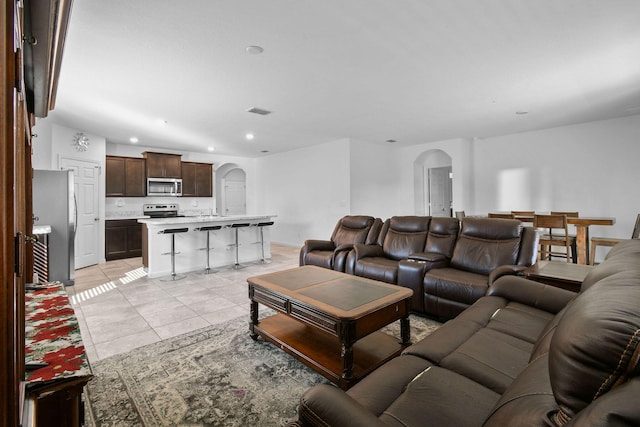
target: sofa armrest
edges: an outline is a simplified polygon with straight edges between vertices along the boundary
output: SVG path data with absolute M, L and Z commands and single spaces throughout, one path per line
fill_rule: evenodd
M 517 276 L 506 275 L 500 278 L 490 285 L 486 295 L 502 297 L 513 302 L 517 302 L 552 313 L 558 313 L 570 300 L 576 296 L 575 292 L 537 282 Z
M 334 243 L 332 241 L 322 240 L 317 240 L 309 239 L 311 240 L 306 240 L 300 250 L 299 257 L 299 265 L 301 266 L 306 265 L 306 256 L 310 251 L 318 250 L 333 251 L 335 247 Z
M 488 284 L 491 285 L 494 281 L 503 276 L 508 275 L 517 275 L 529 267 L 514 265 L 504 265 L 498 267 L 491 271 L 489 275 Z
M 386 426 L 377 417 L 343 391 L 333 386 L 325 384 L 321 384 L 311 388 L 304 393 L 300 400 L 299 413 L 299 421 L 302 426 L 362 427 L 381 426 Z
M 355 255 L 355 261 L 366 257 L 370 257 L 383 256 L 383 251 L 381 246 L 377 245 L 355 244 L 353 247 Z

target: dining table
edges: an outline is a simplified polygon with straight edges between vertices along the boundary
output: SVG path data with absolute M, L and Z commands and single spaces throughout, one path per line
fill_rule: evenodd
M 616 221 L 614 217 L 567 217 L 567 223 L 576 227 L 576 242 L 577 264 L 588 265 L 589 255 L 589 226 L 613 226 Z M 516 215 L 515 218 L 523 222 L 533 223 L 534 216 L 528 215 Z

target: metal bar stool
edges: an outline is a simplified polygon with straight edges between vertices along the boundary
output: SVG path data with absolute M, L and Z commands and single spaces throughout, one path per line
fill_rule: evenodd
M 244 267 L 239 264 L 239 238 L 238 229 L 243 227 L 247 227 L 250 226 L 250 223 L 235 223 L 228 226 L 229 227 L 233 229 L 235 229 L 235 243 L 232 245 L 235 246 L 235 261 L 234 268 L 237 269 L 243 268 Z
M 259 243 L 261 248 L 261 263 L 266 264 L 270 262 L 265 259 L 264 246 L 264 237 L 263 235 L 264 227 L 271 226 L 275 223 L 273 221 L 269 221 L 267 222 L 261 222 L 254 225 L 259 228 L 260 232 L 260 239 Z
M 183 274 L 175 274 L 175 255 L 181 252 L 175 252 L 175 234 L 180 233 L 188 232 L 188 228 L 177 228 L 175 229 L 166 229 L 158 231 L 158 234 L 171 234 L 171 252 L 163 253 L 162 255 L 171 254 L 171 275 L 167 276 L 160 279 L 162 281 L 174 281 L 182 279 L 187 276 Z
M 206 231 L 206 247 L 199 250 L 206 250 L 206 267 L 202 274 L 208 274 L 217 272 L 217 270 L 212 270 L 210 267 L 210 231 L 220 230 L 223 226 L 202 226 L 204 227 L 195 228 L 195 231 Z

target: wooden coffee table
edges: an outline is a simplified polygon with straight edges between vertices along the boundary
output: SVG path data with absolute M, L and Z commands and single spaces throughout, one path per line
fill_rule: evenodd
M 537 263 L 520 273 L 525 277 L 529 279 L 575 292 L 579 292 L 582 282 L 587 275 L 593 268 L 593 266 L 576 264 L 556 261 L 538 261 Z
M 251 315 L 250 329 L 253 340 L 259 336 L 279 347 L 342 388 L 347 389 L 380 365 L 398 355 L 410 342 L 409 316 L 413 291 L 409 289 L 313 266 L 304 266 L 282 271 L 248 278 Z M 383 327 L 400 319 L 401 334 L 400 341 L 379 330 Z M 259 320 L 258 311 L 259 303 L 274 310 L 277 314 Z

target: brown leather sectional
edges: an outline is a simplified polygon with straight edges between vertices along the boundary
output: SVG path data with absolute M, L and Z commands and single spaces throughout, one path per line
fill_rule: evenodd
M 484 295 L 490 284 L 503 274 L 513 274 L 535 263 L 538 245 L 538 235 L 532 227 L 525 227 L 517 220 L 470 217 L 462 219 L 421 216 L 393 216 L 382 223 L 372 217 L 358 216 L 348 217 L 339 220 L 330 241 L 307 240 L 300 251 L 300 265 L 315 265 L 410 288 L 414 291 L 412 306 L 412 311 L 443 319 L 453 318 Z
M 383 365 L 346 392 L 328 384 L 312 387 L 300 399 L 298 426 L 415 426 L 428 427 L 581 426 L 640 426 L 640 377 L 640 239 L 623 242 L 612 248 L 605 261 L 594 268 L 584 280 L 579 294 L 515 276 L 503 276 L 493 282 L 485 295 L 456 317 L 422 340 L 407 348 L 402 354 Z

